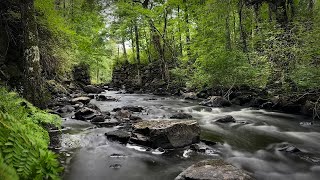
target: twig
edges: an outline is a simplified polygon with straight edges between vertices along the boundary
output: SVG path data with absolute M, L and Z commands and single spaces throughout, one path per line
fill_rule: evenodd
M 226 93 L 223 97 L 225 98 L 229 101 L 230 101 L 230 97 L 229 97 L 232 92 L 233 92 L 232 89 L 234 87 L 235 83 L 234 81 L 233 84 Z

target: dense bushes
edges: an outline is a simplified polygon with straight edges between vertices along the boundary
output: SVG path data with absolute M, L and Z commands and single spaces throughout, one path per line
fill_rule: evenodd
M 1 88 L 0 91 L 0 175 L 1 179 L 16 180 L 18 175 L 20 179 L 59 179 L 59 173 L 63 169 L 61 169 L 54 153 L 48 150 L 48 146 L 50 141 L 48 133 L 42 126 L 49 124 L 56 126 L 60 126 L 60 122 L 59 117 L 47 113 L 38 109 L 23 99 L 18 97 L 16 93 L 6 91 L 5 89 Z

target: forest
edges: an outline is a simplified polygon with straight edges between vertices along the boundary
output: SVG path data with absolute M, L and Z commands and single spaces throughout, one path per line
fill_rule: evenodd
M 319 175 L 320 149 L 320 42 L 320 2 L 316 0 L 0 0 L 0 180 L 29 179 L 105 179 L 107 175 L 111 179 L 190 179 L 188 170 L 204 164 L 224 169 L 218 172 L 211 170 L 194 175 L 193 179 L 202 179 L 208 171 L 218 176 L 206 178 L 253 179 L 266 179 L 271 172 L 273 179 L 315 179 Z M 191 151 L 199 154 L 188 155 L 199 161 L 219 150 L 224 149 L 219 162 L 208 160 L 197 165 L 194 160 L 154 160 L 156 170 L 163 162 L 165 171 L 156 174 L 141 167 L 153 167 L 142 159 L 133 161 L 138 164 L 137 176 L 132 175 L 135 167 L 127 168 L 121 163 L 108 164 L 105 171 L 81 169 L 90 162 L 98 166 L 95 162 L 83 160 L 91 153 L 86 147 L 101 148 L 100 140 L 109 143 L 111 139 L 127 146 L 110 145 L 112 150 L 97 151 L 96 156 L 115 151 L 106 161 L 113 162 L 112 156 L 118 156 L 128 162 L 126 147 L 133 145 L 144 147 L 153 154 L 162 153 L 174 159 Z M 254 162 L 236 159 L 256 159 L 271 170 L 260 170 Z M 146 122 L 153 119 L 165 121 L 155 125 Z M 181 129 L 170 129 L 175 119 Z M 186 148 L 181 155 L 171 149 Z M 102 136 L 109 140 L 97 139 L 103 130 Z M 160 133 L 156 127 L 167 127 Z M 281 167 L 273 166 L 275 162 L 282 163 Z M 280 157 L 279 152 L 290 153 Z M 182 135 L 170 132 L 181 131 Z M 237 172 L 230 176 L 229 171 Z M 184 142 L 177 142 L 180 137 Z M 289 167 L 292 162 L 297 165 Z M 149 135 L 143 134 L 150 130 Z

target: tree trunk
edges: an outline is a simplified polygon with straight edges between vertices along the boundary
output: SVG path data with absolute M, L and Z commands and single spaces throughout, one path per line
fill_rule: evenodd
M 187 55 L 189 59 L 190 60 L 188 60 L 190 64 L 191 58 L 190 43 L 191 40 L 190 35 L 189 22 L 189 18 L 188 7 L 187 0 L 183 0 L 183 1 L 185 8 L 185 13 L 184 11 L 185 15 L 185 20 L 186 26 L 185 24 L 186 39 Z
M 21 13 L 23 28 L 23 48 L 24 72 L 24 79 L 25 87 L 24 91 L 25 97 L 37 106 L 42 107 L 44 106 L 44 101 L 42 96 L 43 90 L 43 80 L 41 76 L 40 55 L 38 44 L 38 33 L 34 7 L 34 0 L 21 0 L 20 2 L 21 8 Z
M 228 14 L 226 16 L 226 50 L 230 51 L 232 50 L 231 43 L 231 37 L 230 22 L 230 0 L 228 0 L 227 5 L 228 9 L 227 7 L 227 12 Z
M 169 81 L 169 71 L 168 66 L 165 55 L 166 45 L 166 40 L 167 28 L 168 16 L 167 9 L 165 9 L 164 12 L 164 22 L 163 35 L 162 39 L 163 39 L 162 51 L 163 57 L 163 68 L 165 80 Z
M 128 58 L 125 44 L 125 40 L 122 36 L 122 42 L 121 40 L 123 51 L 123 52 L 125 59 L 126 63 L 128 60 Z
M 243 23 L 243 14 L 244 0 L 239 0 L 238 9 L 239 16 L 239 20 L 240 36 L 240 40 L 241 38 L 243 52 L 247 53 L 248 52 L 247 41 L 247 37 L 245 29 Z
M 133 57 L 133 61 L 135 61 L 136 60 L 135 55 L 135 49 L 134 40 L 133 29 L 131 26 L 130 30 L 131 40 L 132 51 Z
M 180 54 L 178 55 L 182 56 L 183 52 L 182 40 L 181 33 L 180 17 L 180 6 L 178 6 L 178 20 L 179 18 L 178 25 L 179 39 L 179 52 Z
M 139 38 L 139 34 L 137 22 L 135 20 L 134 25 L 135 38 L 136 46 L 136 53 L 137 65 L 138 81 L 138 85 L 141 85 L 140 67 L 140 51 Z
M 149 19 L 148 21 L 151 31 L 151 37 L 153 44 L 155 48 L 158 52 L 159 54 L 160 62 L 162 65 L 164 61 L 165 63 L 165 57 L 163 49 L 164 43 L 162 44 L 160 40 L 164 38 L 159 35 L 162 34 L 158 31 L 154 24 L 152 19 Z M 163 67 L 160 67 L 161 71 L 162 79 L 167 79 L 166 74 L 166 73 Z M 146 0 L 142 3 L 143 7 L 143 8 L 148 9 L 149 0 Z M 161 64 L 160 66 L 162 66 Z M 165 25 L 166 27 L 166 24 Z

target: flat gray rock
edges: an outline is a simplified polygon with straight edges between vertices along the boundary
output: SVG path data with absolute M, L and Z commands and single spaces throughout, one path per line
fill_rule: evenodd
M 254 178 L 247 172 L 234 166 L 223 161 L 223 160 L 218 159 L 216 160 L 205 160 L 191 166 L 184 171 L 175 178 L 175 180 L 253 180 Z

